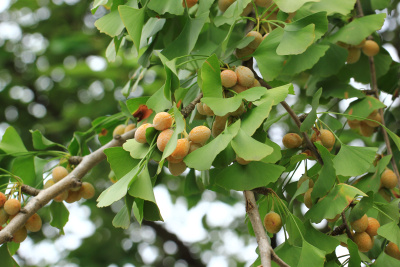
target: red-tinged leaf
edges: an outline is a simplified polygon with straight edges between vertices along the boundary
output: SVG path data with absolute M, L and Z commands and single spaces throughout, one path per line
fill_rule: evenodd
M 147 109 L 149 108 L 145 105 L 140 105 L 138 109 L 132 114 L 133 116 L 133 117 L 137 118 L 138 123 L 139 122 L 149 117 L 153 112 L 151 109 Z

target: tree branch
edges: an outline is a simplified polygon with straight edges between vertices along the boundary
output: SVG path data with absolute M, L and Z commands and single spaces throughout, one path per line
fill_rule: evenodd
M 197 103 L 199 103 L 202 97 L 203 97 L 203 93 L 200 93 L 194 100 L 181 110 L 181 112 L 184 118 L 187 118 L 189 115 L 194 109 Z
M 352 241 L 353 239 L 353 237 L 349 226 L 347 222 L 346 215 L 345 217 L 345 213 L 344 210 L 341 214 L 341 215 L 343 222 L 343 223 L 345 227 L 346 233 L 349 239 L 350 238 Z
M 256 202 L 253 191 L 247 191 L 247 190 L 243 192 L 246 202 L 246 212 L 249 217 L 255 234 L 259 249 L 260 253 L 261 262 L 263 267 L 271 267 L 271 260 L 272 260 L 282 267 L 289 267 L 289 265 L 287 264 L 276 255 L 269 242 L 264 230 Z
M 381 129 L 387 150 L 387 155 L 391 155 L 391 164 L 394 172 L 397 178 L 398 183 L 397 181 L 399 188 L 400 186 L 400 176 L 398 168 L 396 163 L 396 159 L 394 157 L 390 142 L 390 140 L 387 132 L 385 128 L 381 126 Z M 369 56 L 369 62 L 371 77 L 371 85 L 372 91 L 375 95 L 375 96 L 379 101 L 380 92 L 378 88 L 376 74 L 376 70 L 373 56 Z M 360 17 L 363 17 L 364 15 L 362 8 L 362 6 L 360 0 L 357 0 L 356 4 L 358 13 Z M 384 118 L 384 111 L 383 109 L 379 109 L 379 113 L 382 119 L 381 125 L 386 126 Z M 370 40 L 373 37 L 369 37 Z
M 52 186 L 43 190 L 33 190 L 27 186 L 21 186 L 26 190 L 33 194 L 37 193 L 37 195 L 30 200 L 4 229 L 0 233 L 0 244 L 7 242 L 12 240 L 12 235 L 23 226 L 30 216 L 31 216 L 55 197 L 61 193 L 68 190 L 76 185 L 84 176 L 84 175 L 96 165 L 106 158 L 104 150 L 111 147 L 121 146 L 125 141 L 134 137 L 135 130 L 126 133 L 121 136 L 117 136 L 111 141 L 94 152 L 88 155 L 83 157 L 81 163 L 64 178 Z

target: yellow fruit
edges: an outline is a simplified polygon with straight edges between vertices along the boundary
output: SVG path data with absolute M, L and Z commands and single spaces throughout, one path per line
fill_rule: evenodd
M 136 128 L 136 124 L 132 123 L 130 124 L 128 124 L 125 128 L 124 133 L 126 133 Z
M 174 131 L 170 129 L 165 129 L 167 130 L 163 130 L 159 135 L 157 139 L 157 148 L 162 152 L 164 151 L 167 144 L 172 136 Z
M 222 85 L 223 87 L 228 88 L 233 87 L 237 82 L 237 76 L 235 72 L 231 70 L 225 70 L 223 71 L 222 71 L 220 75 L 221 75 L 221 79 Z
M 251 31 L 245 36 L 248 37 L 254 37 L 254 40 L 248 44 L 248 47 L 255 50 L 256 49 L 257 49 L 261 42 L 262 42 L 263 38 L 261 34 L 259 32 L 255 31 Z
M 126 126 L 122 124 L 120 125 L 119 125 L 116 127 L 115 128 L 113 132 L 113 137 L 114 137 L 118 135 L 122 135 L 125 131 Z
M 156 114 L 153 120 L 153 127 L 157 130 L 162 131 L 171 127 L 172 125 L 173 120 L 172 115 L 166 112 L 160 112 Z
M 274 234 L 279 232 L 282 226 L 282 221 L 280 215 L 272 211 L 268 213 L 267 213 L 265 217 L 264 218 L 264 226 L 267 231 L 268 232 Z
M 193 7 L 196 3 L 197 5 L 198 0 L 182 0 L 182 6 L 185 7 L 186 7 L 186 4 L 188 8 L 189 8 Z
M 368 124 L 363 121 L 361 121 L 360 124 L 360 134 L 366 137 L 371 137 L 375 130 L 375 128 L 368 125 Z
M 380 123 L 382 123 L 382 118 L 379 112 L 375 113 L 373 113 L 366 118 L 370 119 L 375 121 L 365 120 L 364 121 L 365 123 L 371 127 L 373 127 L 375 128 L 380 126 L 379 122 Z
M 4 210 L 7 214 L 12 215 L 13 215 L 17 214 L 20 210 L 21 208 L 21 204 L 19 200 L 15 199 L 10 199 L 6 201 L 4 205 Z
M 359 251 L 363 252 L 367 252 L 372 249 L 373 245 L 373 239 L 365 232 L 358 232 L 353 235 L 353 241 L 357 244 Z
M 355 232 L 363 232 L 367 229 L 368 225 L 368 218 L 366 214 L 364 214 L 361 218 L 357 220 L 350 223 L 351 225 L 351 226 Z
M 134 137 L 137 142 L 142 143 L 147 143 L 146 136 L 146 129 L 153 126 L 149 123 L 145 123 L 138 127 L 135 133 L 135 137 Z
M 220 10 L 220 11 L 224 12 L 228 9 L 230 5 L 234 3 L 237 0 L 218 0 L 218 6 Z
M 243 60 L 241 61 L 246 61 L 252 58 L 250 56 L 255 50 L 249 47 L 243 47 L 245 48 L 237 49 L 236 49 L 235 53 L 237 58 Z
M 42 221 L 40 217 L 37 213 L 35 213 L 29 218 L 25 224 L 26 229 L 32 232 L 37 232 L 41 229 L 42 225 Z
M 364 39 L 364 40 L 359 43 L 360 44 L 353 46 L 357 48 L 362 48 L 365 44 L 366 43 L 366 39 Z
M 391 242 L 389 242 L 385 249 L 385 253 L 386 253 L 390 256 L 399 260 L 400 260 L 400 252 L 398 247 L 395 243 Z
M 377 235 L 377 231 L 380 226 L 380 225 L 379 221 L 374 218 L 370 217 L 368 217 L 368 225 L 366 230 L 364 231 L 372 237 Z
M 237 93 L 240 93 L 245 91 L 249 88 L 244 86 L 237 84 L 236 85 L 231 88 L 231 89 Z
M 387 169 L 382 173 L 381 178 L 381 185 L 384 187 L 388 189 L 393 189 L 397 184 L 397 178 L 395 174 L 392 170 L 388 169 Z
M 292 148 L 296 148 L 300 147 L 302 143 L 302 139 L 298 134 L 294 133 L 289 133 L 285 135 L 282 140 L 283 144 L 285 147 L 290 149 Z
M 202 115 L 207 115 L 204 110 L 203 107 L 203 103 L 197 103 L 196 106 L 198 113 Z
M 241 12 L 241 16 L 247 16 L 252 12 L 253 8 L 253 7 L 252 3 L 249 3 L 244 9 L 242 13 Z
M 313 190 L 313 188 L 310 188 L 305 192 L 304 197 L 304 204 L 310 209 L 313 205 L 313 203 L 311 197 L 311 193 Z
M 185 171 L 187 167 L 185 163 L 182 161 L 177 163 L 173 163 L 169 161 L 168 164 L 168 168 L 172 175 L 177 176 L 181 174 Z
M 5 193 L 0 192 L 0 208 L 4 206 L 4 204 L 6 201 L 7 200 L 5 195 L 3 194 Z
M 323 146 L 327 148 L 332 148 L 334 146 L 335 142 L 335 137 L 331 131 L 324 129 L 323 128 L 320 132 L 320 138 Z
M 78 192 L 82 198 L 86 199 L 90 199 L 94 197 L 95 193 L 95 189 L 93 185 L 92 184 L 87 182 L 83 182 L 81 187 L 79 191 Z
M 54 198 L 54 201 L 59 202 L 61 202 L 67 199 L 68 195 L 68 191 L 65 191 L 61 193 Z
M 349 49 L 348 47 L 348 52 L 347 63 L 349 64 L 353 64 L 357 62 L 360 58 L 361 54 L 361 50 L 359 48 L 351 47 Z
M 257 6 L 267 8 L 274 4 L 273 0 L 254 0 L 254 1 Z
M 72 203 L 80 200 L 82 197 L 79 191 L 68 191 L 68 197 L 64 200 L 68 203 Z
M 243 86 L 246 87 L 250 87 L 253 85 L 254 81 L 254 74 L 250 68 L 244 66 L 240 66 L 235 69 L 235 70 L 238 80 L 238 84 Z
M 204 126 L 197 126 L 191 130 L 189 134 L 189 138 L 192 142 L 200 144 L 205 144 L 210 137 L 211 135 L 211 131 L 208 127 Z
M 367 56 L 374 56 L 379 53 L 380 47 L 379 49 L 379 45 L 374 41 L 372 40 L 366 40 L 366 41 L 363 47 L 362 48 L 363 53 Z
M 360 121 L 356 120 L 348 120 L 347 122 L 350 128 L 353 129 L 358 129 L 360 126 Z
M 54 182 L 58 182 L 59 181 L 68 175 L 68 170 L 62 166 L 58 166 L 54 168 L 52 172 L 52 175 Z
M 24 227 L 22 227 L 22 228 L 18 230 L 13 234 L 13 238 L 12 241 L 16 243 L 20 243 L 24 241 L 26 239 L 27 235 L 27 229 Z
M 195 143 L 191 141 L 190 142 L 190 146 L 188 154 L 189 154 L 201 147 L 202 147 L 202 145 L 197 143 Z
M 203 107 L 204 113 L 208 116 L 213 116 L 215 115 L 213 111 L 208 105 L 204 104 L 203 103 Z
M 299 188 L 302 184 L 303 182 L 308 181 L 309 187 L 309 188 L 313 188 L 314 184 L 314 181 L 311 179 L 305 174 L 299 179 L 299 180 L 297 184 L 297 188 Z
M 175 149 L 172 153 L 171 156 L 176 159 L 182 159 L 188 154 L 190 145 L 188 139 L 184 138 L 177 140 L 177 145 Z

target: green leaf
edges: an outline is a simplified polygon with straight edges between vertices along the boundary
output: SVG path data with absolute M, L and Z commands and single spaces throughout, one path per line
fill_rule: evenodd
M 391 0 L 371 0 L 371 6 L 373 10 L 382 10 L 386 8 L 390 8 L 389 7 L 391 3 Z
M 114 172 L 116 177 L 119 179 L 121 178 L 132 170 L 132 167 L 136 166 L 140 161 L 131 157 L 129 152 L 124 150 L 122 147 L 113 147 L 111 148 L 105 149 L 104 152 L 107 156 L 107 160 L 110 164 L 111 168 Z
M 53 201 L 50 205 L 50 209 L 51 217 L 50 225 L 59 229 L 62 234 L 64 234 L 63 228 L 66 224 L 68 221 L 69 216 L 69 212 L 68 210 L 62 202 L 57 202 Z
M 300 131 L 303 132 L 308 131 L 314 124 L 317 118 L 317 114 L 316 113 L 319 106 L 319 101 L 322 93 L 322 89 L 320 88 L 314 95 L 312 101 L 312 109 L 309 113 L 306 118 L 302 123 L 300 127 Z
M 359 267 L 361 264 L 361 256 L 360 258 L 358 247 L 356 243 L 355 243 L 350 239 L 348 239 L 347 242 L 348 248 L 350 255 L 349 267 Z
M 242 158 L 247 161 L 259 161 L 269 155 L 273 152 L 273 148 L 267 145 L 256 140 L 249 135 L 243 130 L 241 128 L 238 133 L 231 142 L 232 147 L 238 156 Z
M 147 107 L 150 109 L 154 110 L 156 113 L 161 112 L 167 109 L 170 109 L 172 106 L 171 102 L 165 97 L 164 92 L 164 86 L 158 90 L 150 97 L 146 103 Z
M 261 43 L 257 49 L 253 54 L 253 55 L 257 62 L 260 71 L 264 80 L 267 81 L 271 81 L 275 79 L 279 74 L 283 68 L 286 57 L 277 54 L 277 49 L 281 42 L 284 32 L 283 28 L 277 28 L 270 33 Z
M 217 27 L 219 27 L 224 24 L 228 24 L 231 25 L 235 23 L 240 17 L 244 9 L 250 2 L 250 0 L 240 0 L 236 1 L 233 1 L 233 2 L 229 7 L 222 15 L 215 18 L 215 22 L 214 22 Z
M 397 226 L 397 222 L 393 221 L 393 222 L 388 223 L 380 226 L 378 229 L 378 235 L 379 235 L 391 241 L 400 247 L 400 230 L 398 224 Z
M 194 168 L 199 171 L 206 170 L 210 169 L 212 163 L 218 154 L 226 148 L 230 142 L 237 134 L 240 128 L 240 120 L 239 120 L 228 127 L 219 135 L 213 140 L 206 145 L 196 150 L 185 157 L 184 161 L 189 168 Z
M 399 222 L 399 210 L 398 206 L 400 201 L 400 199 L 396 199 L 389 203 L 380 203 L 376 202 L 374 203 L 374 207 L 379 211 L 377 220 L 383 225 L 387 223 L 391 223 L 393 220 L 397 225 Z
M 305 214 L 305 218 L 309 219 L 313 222 L 318 223 L 325 218 L 333 218 L 340 213 L 352 202 L 353 198 L 357 195 L 363 196 L 367 196 L 366 194 L 356 188 L 346 184 L 338 184 L 333 188 L 327 196 L 317 203 Z
M 137 177 L 138 172 L 139 170 L 139 166 L 133 167 L 130 171 L 117 181 L 117 182 L 101 193 L 97 200 L 98 204 L 96 205 L 99 207 L 103 207 L 108 206 L 117 201 L 126 195 L 129 186 Z
M 216 183 L 222 187 L 227 189 L 238 190 L 236 191 L 250 190 L 259 187 L 265 186 L 270 183 L 276 181 L 280 176 L 284 170 L 284 167 L 278 165 L 265 163 L 261 162 L 252 162 L 245 166 L 235 163 L 219 172 L 216 177 Z
M 382 252 L 376 260 L 371 266 L 378 267 L 395 266 L 399 266 L 400 264 L 400 260 L 399 260 L 395 258 L 390 256 L 384 252 Z
M 347 57 L 347 49 L 331 43 L 323 42 L 323 44 L 329 45 L 329 49 L 326 52 L 313 67 L 311 72 L 315 75 L 323 77 L 328 77 L 337 74 L 340 70 L 345 64 Z
M 140 9 L 136 9 L 129 6 L 121 5 L 118 8 L 119 13 L 121 17 L 122 21 L 126 28 L 129 34 L 132 39 L 137 50 L 139 51 L 142 32 L 143 27 L 144 23 L 145 12 L 145 8 Z
M 131 114 L 137 111 L 138 109 L 141 105 L 145 105 L 149 99 L 149 97 L 139 97 L 135 98 L 132 98 L 127 100 L 126 103 L 128 109 Z
M 366 96 L 365 98 L 352 102 L 346 111 L 346 114 L 350 114 L 351 115 L 360 117 L 365 118 L 369 115 L 375 110 L 380 108 L 384 108 L 386 107 L 384 104 L 374 97 L 370 96 Z M 352 118 L 351 116 L 350 119 L 355 119 L 356 117 Z
M 130 213 L 126 205 L 124 205 L 119 211 L 114 218 L 112 222 L 113 226 L 116 228 L 128 229 L 130 224 Z
M 329 253 L 333 252 L 340 243 L 340 241 L 339 241 L 333 237 L 325 234 L 315 229 L 309 221 L 308 221 L 304 223 L 306 230 L 306 234 L 304 235 L 304 239 L 311 244 L 319 248 L 327 253 Z
M 23 153 L 28 152 L 23 143 L 22 140 L 15 129 L 11 126 L 6 129 L 6 130 L 3 136 L 2 137 L 0 144 L 0 150 L 4 151 L 5 153 L 10 154 Z
M 162 52 L 165 57 L 171 60 L 178 57 L 190 54 L 195 46 L 202 29 L 205 23 L 209 18 L 208 13 L 204 13 L 193 19 L 189 17 L 182 31 L 179 36 L 166 47 Z
M 376 31 L 382 28 L 384 21 L 386 17 L 386 13 L 381 13 L 379 14 L 369 15 L 355 19 L 351 22 L 345 26 L 341 28 L 334 34 L 328 39 L 334 43 L 340 41 L 352 45 L 357 45 L 370 35 Z
M 166 74 L 166 79 L 164 87 L 164 95 L 167 100 L 171 100 L 171 96 L 174 92 L 177 88 L 178 89 L 180 84 L 175 64 L 176 60 L 168 61 L 168 60 L 163 54 L 159 53 L 158 54 L 158 55 L 164 66 L 164 67 Z
M 281 40 L 279 45 L 277 48 L 276 53 L 281 56 L 286 55 L 297 55 L 305 52 L 308 47 L 312 44 L 315 38 L 315 24 L 310 24 L 302 28 L 293 27 L 289 27 L 290 23 L 288 26 L 284 28 L 284 33 Z
M 319 120 L 323 121 L 329 128 L 329 129 L 333 131 L 338 131 L 336 130 L 342 129 L 343 125 L 342 124 L 339 120 L 332 116 L 328 114 L 323 114 L 320 118 L 319 116 Z
M 213 111 L 215 115 L 219 116 L 223 116 L 229 113 L 229 112 L 233 112 L 237 110 L 240 106 L 242 102 L 242 99 L 238 97 L 235 96 L 230 98 L 209 97 L 203 97 L 200 102 L 207 104 Z M 222 89 L 219 90 L 222 92 Z
M 144 200 L 142 199 L 136 198 L 135 200 L 134 198 L 134 203 L 132 209 L 133 214 L 141 226 L 144 216 L 143 212 Z
M 130 152 L 130 156 L 135 159 L 140 159 L 144 158 L 147 154 L 150 148 L 150 147 L 147 143 L 145 144 L 137 142 L 135 139 L 128 139 L 123 145 L 123 149 L 126 151 Z
M 11 256 L 12 256 L 16 253 L 20 246 L 20 243 L 10 242 L 8 243 L 7 244 L 7 248 Z
M 63 147 L 62 145 L 55 143 L 45 138 L 39 130 L 35 130 L 35 131 L 30 130 L 30 131 L 32 135 L 33 147 L 38 150 L 44 150 L 54 146 L 58 146 Z
M 311 2 L 317 2 L 320 0 L 274 0 L 275 4 L 279 7 L 279 9 L 287 13 L 295 12 L 296 11 L 306 3 Z
M 201 68 L 202 87 L 202 91 L 205 99 L 207 97 L 222 98 L 222 86 L 220 72 L 220 64 L 217 56 L 214 54 L 208 58 L 203 64 Z
M 305 17 L 304 17 L 289 24 L 284 28 L 289 27 L 288 30 L 293 31 L 303 28 L 311 24 L 315 24 L 315 41 L 320 39 L 326 32 L 328 29 L 328 21 L 326 12 L 318 12 Z
M 2 267 L 10 267 L 19 266 L 15 261 L 8 251 L 7 246 L 6 244 L 2 244 L 0 247 L 0 256 Z
M 164 15 L 165 13 L 169 13 L 175 15 L 181 15 L 184 13 L 184 9 L 180 0 L 153 0 L 148 2 L 148 8 L 154 11 L 158 14 L 160 15 Z
M 273 100 L 273 105 L 277 105 L 281 102 L 285 100 L 288 94 L 294 94 L 294 89 L 293 85 L 291 83 L 271 89 L 267 90 L 260 100 L 254 101 L 253 100 L 253 104 L 257 105 L 257 106 L 267 101 L 269 101 Z
M 340 14 L 345 16 L 346 15 L 350 13 L 354 8 L 356 0 L 334 0 L 336 1 L 328 0 L 322 0 L 318 1 L 314 1 L 317 3 L 310 3 L 306 4 L 308 8 L 312 13 L 316 12 L 323 11 L 327 12 L 328 15 L 332 15 L 336 13 Z
M 275 163 L 282 158 L 281 150 L 280 146 L 272 141 L 268 138 L 266 138 L 265 143 L 266 144 L 271 147 L 273 148 L 273 153 L 262 159 L 262 162 L 269 163 Z
M 333 166 L 332 158 L 330 152 L 323 146 L 318 142 L 315 144 L 323 160 L 324 164 L 321 169 L 319 173 L 319 176 L 315 183 L 313 190 L 311 194 L 312 198 L 312 200 L 316 200 L 317 198 L 325 196 L 333 186 L 335 183 L 336 175 L 335 170 Z
M 37 188 L 42 188 L 43 184 L 43 169 L 47 161 L 37 157 L 31 156 L 21 156 L 23 157 L 18 157 L 13 160 L 11 172 L 22 179 L 24 184 Z
M 302 249 L 300 258 L 297 267 L 301 267 L 320 266 L 324 266 L 325 256 L 325 252 L 312 245 L 305 241 L 303 241 Z
M 290 245 L 289 242 L 283 242 L 282 244 L 278 246 L 275 250 L 276 254 L 286 263 L 290 266 L 297 266 L 298 263 L 300 258 L 302 248 L 300 247 Z M 275 266 L 280 266 L 275 263 L 271 262 L 272 266 L 277 267 Z M 258 265 L 254 265 L 252 266 L 256 266 Z
M 94 24 L 99 31 L 105 33 L 110 36 L 113 37 L 117 36 L 121 33 L 124 28 L 124 25 L 117 10 L 114 10 L 97 20 Z
M 349 222 L 352 222 L 359 219 L 365 214 L 366 214 L 369 209 L 373 207 L 374 200 L 374 196 L 373 192 L 368 192 L 368 197 L 363 197 L 359 203 L 357 203 L 357 205 L 353 207 L 348 218 Z
M 351 176 L 355 176 L 360 175 L 368 171 L 372 165 L 376 155 L 378 149 L 371 147 L 358 147 L 350 146 L 342 144 L 339 152 L 333 160 L 334 166 L 336 170 L 336 175 Z
M 163 160 L 173 153 L 177 145 L 177 142 L 178 136 L 185 128 L 185 122 L 183 117 L 181 113 L 175 105 L 173 108 L 175 121 L 176 125 L 174 132 L 172 135 L 165 148 L 161 160 Z
M 195 170 L 194 169 L 190 169 L 190 170 L 187 176 L 186 176 L 184 188 L 184 195 L 186 196 L 190 196 L 200 194 L 202 191 L 199 187 L 196 180 Z
M 382 173 L 386 168 L 390 162 L 391 156 L 386 156 L 379 160 L 376 170 L 377 169 L 373 175 L 367 175 L 362 178 L 353 185 L 364 192 L 367 192 L 372 191 L 376 194 L 380 188 L 380 178 Z
M 291 56 L 285 65 L 279 78 L 287 80 L 291 80 L 294 75 L 304 71 L 312 68 L 320 59 L 320 58 L 324 56 L 326 52 L 330 47 L 326 45 L 312 44 L 303 54 Z
M 286 221 L 286 229 L 289 235 L 288 243 L 292 245 L 301 246 L 303 242 L 304 237 L 306 233 L 305 228 L 301 220 L 296 216 L 290 213 Z
M 143 213 L 145 219 L 158 220 L 163 220 L 160 212 L 157 205 L 153 190 L 153 187 L 147 166 L 146 166 L 138 176 L 138 177 L 131 185 L 128 192 L 133 197 L 145 200 L 144 201 L 144 208 Z

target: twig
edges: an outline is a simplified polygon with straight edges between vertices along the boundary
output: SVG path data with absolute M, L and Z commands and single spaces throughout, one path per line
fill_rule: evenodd
M 42 190 L 26 204 L 24 208 L 13 219 L 0 233 L 0 244 L 7 242 L 12 240 L 12 235 L 25 224 L 28 218 L 54 198 L 61 193 L 68 190 L 76 185 L 84 176 L 84 175 L 96 165 L 106 158 L 104 150 L 111 147 L 121 146 L 125 141 L 134 137 L 135 130 L 126 133 L 121 136 L 117 136 L 111 141 L 94 152 L 88 155 L 83 157 L 81 163 L 63 179 L 47 189 Z M 30 188 L 24 187 L 28 190 Z
M 181 112 L 184 118 L 187 118 L 189 115 L 194 109 L 197 103 L 199 103 L 201 98 L 203 97 L 203 93 L 200 93 L 194 100 L 181 110 Z
M 393 171 L 396 175 L 398 183 L 399 188 L 400 186 L 400 176 L 398 168 L 396 163 L 396 159 L 394 158 L 393 153 L 391 146 L 389 137 L 387 132 L 384 127 L 381 127 L 381 129 L 387 150 L 387 155 L 391 155 L 391 163 L 393 170 Z M 369 56 L 369 62 L 371 77 L 371 82 L 372 92 L 376 95 L 374 96 L 379 100 L 380 92 L 378 88 L 376 74 L 376 70 L 373 56 Z M 360 1 L 361 0 L 357 0 L 356 7 L 357 5 L 357 10 L 360 17 L 363 17 L 364 15 Z M 381 125 L 386 126 L 384 118 L 384 111 L 383 109 L 379 109 L 379 113 L 382 119 Z
M 259 249 L 260 253 L 261 262 L 263 267 L 271 267 L 271 260 L 272 260 L 282 267 L 289 267 L 289 265 L 287 264 L 277 256 L 269 243 L 268 239 L 265 233 L 261 220 L 254 195 L 253 191 L 247 191 L 243 191 L 246 202 L 246 212 L 249 217 L 255 234 Z
M 332 236 L 334 236 L 341 235 L 346 228 L 346 224 L 344 223 L 342 223 L 342 224 L 334 229 L 330 234 Z
M 255 193 L 261 194 L 267 196 L 270 194 L 272 194 L 274 191 L 272 189 L 263 187 L 258 187 L 260 188 L 255 188 L 251 190 Z
M 341 215 L 343 222 L 344 226 L 345 224 L 346 233 L 349 239 L 350 238 L 352 241 L 353 239 L 353 237 L 349 226 L 347 222 L 347 220 L 345 216 L 345 212 L 343 211 L 341 214 Z
M 27 185 L 22 185 L 21 187 L 21 191 L 26 194 L 29 195 L 33 196 L 37 196 L 40 192 L 42 190 L 37 189 Z

